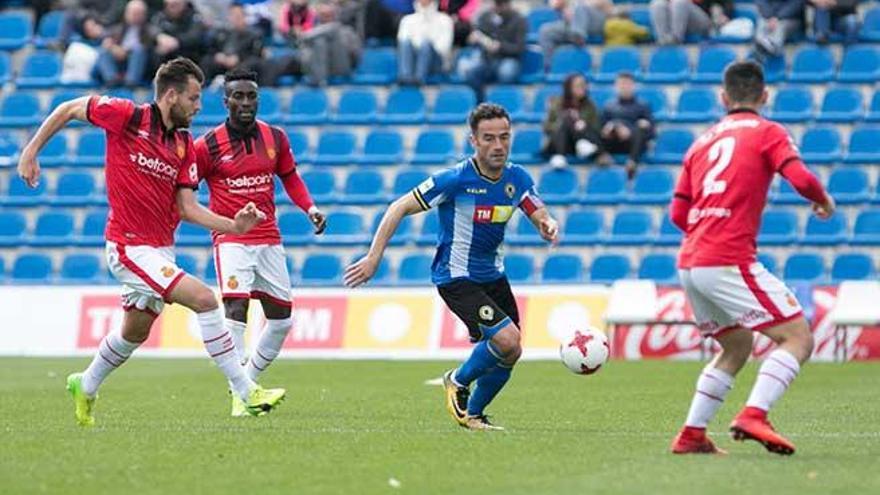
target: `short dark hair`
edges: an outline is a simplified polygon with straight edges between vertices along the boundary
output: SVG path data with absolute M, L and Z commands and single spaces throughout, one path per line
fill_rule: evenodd
M 154 78 L 154 86 L 157 99 L 163 95 L 169 88 L 173 88 L 179 92 L 183 92 L 186 88 L 190 77 L 195 78 L 200 85 L 204 83 L 205 77 L 199 66 L 189 59 L 184 57 L 178 57 L 162 64 L 158 69 Z
M 757 103 L 760 101 L 765 89 L 764 71 L 761 65 L 753 61 L 738 61 L 730 64 L 725 68 L 723 79 L 724 91 L 732 102 L 739 103 Z
M 507 111 L 500 105 L 492 103 L 481 103 L 471 111 L 468 118 L 468 122 L 472 133 L 476 133 L 480 122 L 486 120 L 501 118 L 505 119 L 510 123 L 510 117 Z
M 626 71 L 617 72 L 616 79 L 628 79 L 632 81 L 635 81 L 635 77 L 633 73 Z
M 251 81 L 257 84 L 258 76 L 256 72 L 240 68 L 235 68 L 226 72 L 224 78 L 224 84 L 242 80 Z

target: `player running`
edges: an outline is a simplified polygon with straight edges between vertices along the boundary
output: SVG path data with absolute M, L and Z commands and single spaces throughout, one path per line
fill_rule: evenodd
M 679 255 L 679 274 L 701 333 L 718 341 L 722 350 L 701 373 L 684 427 L 670 446 L 673 453 L 723 453 L 706 434 L 706 428 L 733 385 L 735 376 L 750 356 L 753 340 L 752 331 L 760 331 L 778 345 L 764 360 L 746 405 L 730 424 L 733 439 L 758 441 L 770 452 L 786 455 L 794 453 L 796 446 L 775 431 L 767 418 L 768 412 L 797 376 L 801 365 L 810 357 L 813 347 L 813 338 L 799 303 L 786 286 L 756 261 L 756 239 L 769 188 L 775 174 L 780 173 L 803 196 L 813 203 L 813 210 L 819 218 L 826 219 L 834 213 L 835 203 L 812 173 L 804 165 L 787 131 L 779 124 L 762 118 L 758 112 L 768 99 L 762 68 L 752 61 L 732 63 L 725 71 L 721 97 L 729 114 L 698 138 L 687 152 L 671 206 L 671 218 L 686 233 Z
M 484 103 L 475 108 L 469 116 L 470 140 L 476 154 L 454 167 L 436 173 L 413 190 L 395 201 L 383 217 L 367 255 L 347 268 L 344 277 L 346 285 L 355 287 L 368 281 L 376 271 L 385 249 L 403 217 L 438 207 L 440 222 L 437 251 L 432 266 L 432 280 L 448 307 L 467 325 L 471 339 L 476 345 L 470 357 L 457 369 L 444 373 L 447 408 L 457 423 L 472 430 L 503 430 L 489 422 L 483 411 L 505 385 L 522 351 L 518 308 L 503 269 L 503 252 L 501 248 L 506 224 L 517 206 L 525 213 L 546 241 L 557 242 L 558 226 L 537 195 L 532 178 L 524 168 L 508 162 L 511 139 L 511 123 L 507 112 L 498 105 Z M 472 395 L 469 386 L 475 382 L 476 386 Z
M 275 216 L 274 177 L 279 176 L 290 199 L 309 215 L 317 234 L 322 234 L 326 222 L 324 214 L 315 206 L 306 186 L 298 174 L 286 132 L 257 119 L 259 94 L 256 73 L 235 69 L 225 74 L 224 101 L 228 109 L 228 120 L 195 141 L 195 151 L 200 177 L 206 181 L 210 192 L 210 210 L 227 217 L 251 202 L 267 215 L 267 220 L 245 234 L 213 232 L 215 265 L 226 314 L 226 328 L 233 338 L 236 353 L 251 380 L 255 380 L 276 358 L 291 327 L 290 279 L 280 233 Z M 267 320 L 266 327 L 252 355 L 248 358 L 244 339 L 249 303 L 252 297 L 259 300 Z M 248 416 L 244 403 L 238 396 L 232 395 L 232 416 Z
M 99 96 L 81 97 L 62 103 L 49 116 L 22 152 L 17 173 L 32 187 L 36 187 L 41 176 L 37 156 L 46 142 L 72 120 L 87 122 L 104 129 L 107 135 L 105 176 L 110 210 L 106 231 L 106 257 L 110 271 L 123 285 L 122 302 L 125 314 L 120 332 L 110 332 L 101 342 L 96 355 L 86 371 L 68 376 L 67 387 L 74 399 L 76 420 L 82 426 L 94 426 L 94 405 L 99 387 L 109 374 L 124 363 L 149 336 L 151 325 L 167 303 L 178 303 L 196 312 L 206 350 L 231 384 L 234 392 L 245 404 L 250 415 L 264 414 L 273 408 L 285 397 L 284 389 L 262 389 L 249 378 L 234 355 L 232 339 L 223 327 L 223 314 L 211 289 L 195 278 L 184 273 L 175 263 L 173 248 L 174 232 L 181 218 L 217 231 L 243 234 L 266 217 L 252 204 L 244 205 L 232 219 L 216 215 L 197 203 L 194 192 L 198 179 L 192 140 L 186 129 L 200 108 L 201 86 L 205 78 L 198 66 L 188 59 L 178 58 L 161 65 L 154 78 L 155 102 L 138 106 L 129 100 Z

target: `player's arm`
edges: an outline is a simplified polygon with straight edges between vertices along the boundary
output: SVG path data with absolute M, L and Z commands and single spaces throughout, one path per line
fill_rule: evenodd
M 87 121 L 87 110 L 89 97 L 87 96 L 66 101 L 53 110 L 23 149 L 18 164 L 18 174 L 31 188 L 35 187 L 39 184 L 40 168 L 37 156 L 48 141 L 72 120 Z
M 288 196 L 294 204 L 306 212 L 315 229 L 315 234 L 319 235 L 323 233 L 326 227 L 326 216 L 315 204 L 306 185 L 296 170 L 296 164 L 290 147 L 289 140 L 285 132 L 278 130 L 279 146 L 279 156 L 276 165 L 276 171 Z
M 550 214 L 546 207 L 542 207 L 535 209 L 528 217 L 529 219 L 537 229 L 544 240 L 554 245 L 558 243 L 559 235 L 558 223 Z
M 176 198 L 179 214 L 182 220 L 202 226 L 211 230 L 223 233 L 244 234 L 266 218 L 266 214 L 256 208 L 255 204 L 251 202 L 237 212 L 234 219 L 218 215 L 207 208 L 198 203 L 194 189 L 182 187 L 178 189 Z
M 836 207 L 834 200 L 827 192 L 818 179 L 804 164 L 800 159 L 793 159 L 788 162 L 780 169 L 780 173 L 792 186 L 799 194 L 813 203 L 812 207 L 814 212 L 819 218 L 826 219 L 833 215 Z
M 344 283 L 350 287 L 356 287 L 365 283 L 372 277 L 378 267 L 389 241 L 396 231 L 400 223 L 404 217 L 426 210 L 413 193 L 409 193 L 402 196 L 392 203 L 384 215 L 376 232 L 367 255 L 345 269 Z
M 670 218 L 677 227 L 684 232 L 687 232 L 689 212 L 693 201 L 690 174 L 689 158 L 686 157 L 674 191 L 673 197 L 670 204 Z

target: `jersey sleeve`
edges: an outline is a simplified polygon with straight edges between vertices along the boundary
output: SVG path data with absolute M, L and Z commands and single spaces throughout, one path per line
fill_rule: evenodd
M 684 161 L 682 169 L 679 175 L 677 183 L 674 192 L 674 197 L 680 199 L 687 201 L 693 201 L 693 196 L 691 179 L 689 154 Z
M 210 175 L 211 171 L 210 157 L 204 137 L 201 137 L 194 142 L 193 147 L 197 169 L 197 174 L 200 180 L 206 178 Z
M 773 172 L 778 172 L 788 163 L 793 160 L 800 160 L 800 156 L 799 151 L 792 138 L 783 126 L 774 123 L 768 127 L 763 139 L 763 154 L 766 162 Z
M 296 164 L 290 145 L 289 140 L 285 132 L 281 131 L 277 131 L 278 159 L 276 163 L 275 174 L 282 178 L 289 175 L 294 172 L 296 168 Z M 273 132 L 277 132 L 276 131 L 273 127 Z
M 428 210 L 446 201 L 449 197 L 453 196 L 454 190 L 458 182 L 458 173 L 457 169 L 447 169 L 434 174 L 411 191 L 413 195 L 423 210 Z
M 200 179 L 199 168 L 197 162 L 197 157 L 192 139 L 187 135 L 184 139 L 186 140 L 184 157 L 181 161 L 177 179 L 177 186 L 180 188 L 198 189 L 198 184 Z
M 135 106 L 132 101 L 125 99 L 106 96 L 92 96 L 88 101 L 86 115 L 87 119 L 90 123 L 107 131 L 116 133 L 121 132 L 135 111 Z
M 537 210 L 545 206 L 539 195 L 533 179 L 524 169 L 519 169 L 520 194 L 518 200 L 517 206 L 529 217 Z

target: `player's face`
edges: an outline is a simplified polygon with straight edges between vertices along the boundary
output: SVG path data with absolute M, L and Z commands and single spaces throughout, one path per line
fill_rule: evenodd
M 471 142 L 475 150 L 479 163 L 485 167 L 496 171 L 501 169 L 506 165 L 510 151 L 511 139 L 511 129 L 510 122 L 502 117 L 479 122 L 476 133 L 471 138 Z
M 259 101 L 258 88 L 257 84 L 252 81 L 244 80 L 230 82 L 226 87 L 226 93 L 225 100 L 229 113 L 230 119 L 241 127 L 248 127 L 255 122 Z
M 176 94 L 176 101 L 171 107 L 170 117 L 175 128 L 188 128 L 194 117 L 201 109 L 201 86 L 195 78 L 190 77 L 187 85 L 184 91 Z

